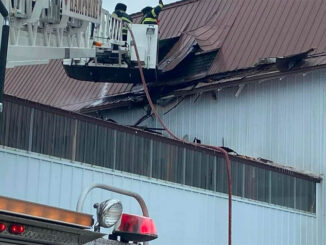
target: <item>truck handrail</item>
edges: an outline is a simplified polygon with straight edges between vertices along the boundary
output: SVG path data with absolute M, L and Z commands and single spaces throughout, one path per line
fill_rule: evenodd
M 87 196 L 90 191 L 96 188 L 102 189 L 117 193 L 135 198 L 139 204 L 142 210 L 143 216 L 148 217 L 149 217 L 149 213 L 145 202 L 144 200 L 139 194 L 111 186 L 102 184 L 94 184 L 83 190 L 85 191 L 83 191 L 81 194 L 78 201 L 76 211 L 78 212 L 82 212 L 85 200 Z

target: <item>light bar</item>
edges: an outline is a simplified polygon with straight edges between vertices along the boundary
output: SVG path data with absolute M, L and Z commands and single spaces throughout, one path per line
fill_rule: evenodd
M 79 213 L 71 211 L 34 203 L 30 202 L 23 201 L 0 196 L 0 212 L 17 214 L 34 218 L 63 223 L 81 227 L 84 228 L 88 228 L 92 227 L 93 223 L 93 219 L 91 215 Z

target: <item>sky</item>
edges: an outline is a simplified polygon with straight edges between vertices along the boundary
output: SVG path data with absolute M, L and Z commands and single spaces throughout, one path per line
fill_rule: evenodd
M 158 5 L 159 0 L 102 0 L 103 4 L 103 8 L 106 9 L 111 13 L 113 12 L 115 5 L 119 2 L 126 4 L 128 7 L 127 13 L 131 14 L 134 13 L 142 11 L 140 10 L 147 6 L 154 6 Z M 178 1 L 179 0 L 163 0 L 163 3 L 166 4 Z

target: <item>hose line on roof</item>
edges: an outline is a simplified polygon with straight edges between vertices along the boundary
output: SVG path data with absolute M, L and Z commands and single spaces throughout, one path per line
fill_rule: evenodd
M 139 71 L 141 77 L 142 83 L 146 96 L 146 97 L 151 108 L 157 119 L 161 125 L 168 133 L 173 139 L 180 141 L 184 143 L 189 143 L 194 145 L 197 147 L 202 147 L 214 150 L 223 154 L 225 158 L 226 162 L 227 175 L 228 183 L 228 207 L 229 211 L 228 220 L 228 245 L 232 245 L 232 185 L 231 166 L 229 156 L 227 151 L 226 151 L 222 148 L 214 146 L 206 145 L 201 144 L 201 145 L 189 142 L 186 142 L 174 134 L 165 124 L 159 114 L 152 100 L 148 89 L 143 71 L 142 65 L 140 59 L 138 50 L 135 38 L 133 32 L 128 24 L 128 29 L 131 35 L 137 59 Z

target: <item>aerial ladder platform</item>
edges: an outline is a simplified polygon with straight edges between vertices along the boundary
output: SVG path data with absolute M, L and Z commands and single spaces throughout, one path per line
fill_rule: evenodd
M 122 40 L 122 28 L 126 25 L 122 20 L 111 15 L 109 11 L 102 9 L 102 0 L 2 0 L 9 13 L 9 18 L 4 21 L 9 21 L 10 29 L 7 63 L 7 69 L 19 66 L 47 64 L 51 60 L 58 59 L 63 60 L 63 66 L 68 76 L 78 80 L 96 82 L 129 83 L 141 83 L 133 41 L 129 32 L 127 42 Z M 158 33 L 158 25 L 151 25 L 129 24 L 128 28 L 133 32 L 139 52 L 141 64 L 146 78 L 151 81 L 156 80 Z

